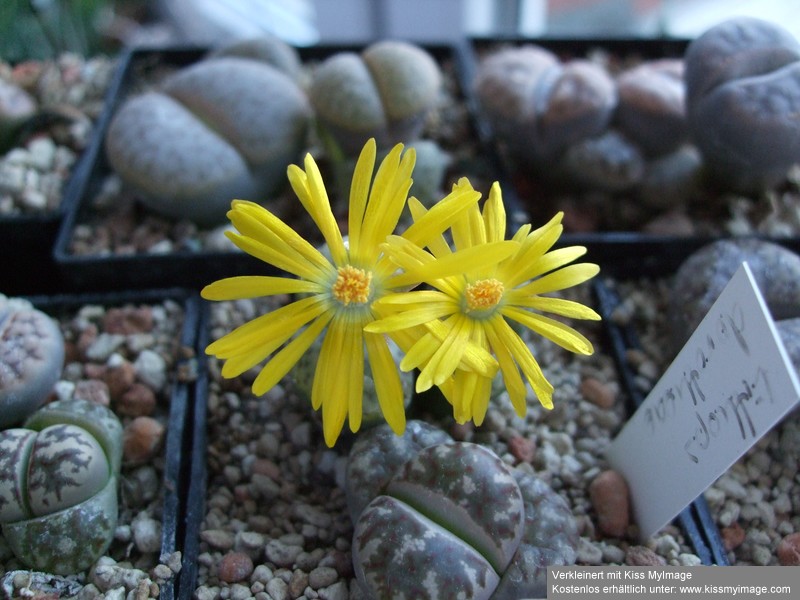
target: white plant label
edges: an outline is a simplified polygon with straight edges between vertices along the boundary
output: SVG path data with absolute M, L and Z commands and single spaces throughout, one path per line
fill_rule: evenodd
M 609 447 L 608 458 L 610 465 L 624 476 L 630 489 L 633 511 L 642 539 L 647 539 L 666 525 L 716 480 L 800 401 L 798 378 L 747 263 L 743 263 L 667 370 Z

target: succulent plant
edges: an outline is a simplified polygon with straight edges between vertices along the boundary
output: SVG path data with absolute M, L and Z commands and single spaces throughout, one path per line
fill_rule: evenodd
M 142 202 L 155 211 L 173 218 L 189 219 L 201 225 L 212 225 L 222 222 L 233 198 L 245 198 L 263 202 L 284 183 L 286 166 L 296 160 L 305 144 L 311 109 L 305 94 L 289 75 L 268 63 L 236 56 L 217 56 L 208 58 L 180 70 L 166 79 L 159 88 L 130 98 L 117 110 L 106 134 L 106 152 L 112 166 L 124 181 L 141 193 Z
M 507 145 L 512 156 L 521 163 L 539 163 L 556 158 L 570 145 L 584 139 L 599 135 L 608 127 L 617 104 L 617 91 L 613 80 L 603 68 L 584 60 L 575 60 L 563 63 L 552 53 L 538 46 L 527 45 L 501 50 L 487 57 L 481 64 L 474 82 L 477 98 L 499 138 Z
M 800 42 L 780 26 L 752 17 L 738 17 L 724 22 L 706 31 L 690 44 L 685 54 L 688 116 L 691 136 L 701 151 L 709 169 L 721 186 L 742 191 L 750 191 L 771 185 L 784 179 L 790 166 L 800 161 L 800 123 L 796 117 L 800 107 Z
M 574 564 L 578 539 L 576 526 L 566 502 L 535 476 L 509 467 L 491 451 L 476 444 L 452 441 L 445 433 L 418 421 L 410 421 L 404 436 L 397 437 L 387 426 L 378 427 L 362 435 L 351 450 L 347 470 L 347 493 L 349 508 L 355 524 L 353 547 L 354 568 L 360 586 L 369 598 L 384 598 L 399 594 L 405 597 L 466 597 L 476 599 L 507 600 L 545 595 L 547 565 Z
M 369 46 L 360 54 L 349 52 L 338 53 L 321 62 L 313 74 L 310 89 L 310 96 L 318 120 L 346 156 L 354 156 L 360 151 L 367 139 L 375 137 L 379 148 L 391 147 L 394 143 L 412 141 L 421 131 L 427 115 L 437 100 L 441 83 L 441 73 L 435 60 L 421 47 L 401 41 L 380 41 Z
M 681 264 L 672 281 L 669 316 L 673 335 L 673 348 L 680 348 L 690 336 L 741 264 L 746 261 L 773 317 L 777 321 L 800 318 L 800 255 L 776 243 L 755 239 L 731 239 L 713 242 L 695 251 Z M 794 335 L 798 328 L 786 325 L 787 335 Z M 800 342 L 787 340 L 786 346 L 795 346 Z
M 266 34 L 253 38 L 248 38 L 236 41 L 212 51 L 209 57 L 230 56 L 248 58 L 271 65 L 296 80 L 300 77 L 302 63 L 295 49 L 284 42 L 276 36 Z
M 113 537 L 118 516 L 117 487 L 121 457 L 122 427 L 113 412 L 103 406 L 82 400 L 52 402 L 34 413 L 21 428 L 8 429 L 0 433 L 0 520 L 4 537 L 19 560 L 31 568 L 58 574 L 76 573 L 87 568 L 105 552 Z
M 0 294 L 0 429 L 20 423 L 44 403 L 61 374 L 64 360 L 64 341 L 58 324 L 50 317 L 37 309 L 27 300 L 6 297 Z
M 675 150 L 686 141 L 688 136 L 685 106 L 684 63 L 682 59 L 662 59 L 646 61 L 621 73 L 616 80 L 619 100 L 614 119 L 617 126 L 628 138 L 638 145 L 644 154 L 651 156 L 660 156 Z

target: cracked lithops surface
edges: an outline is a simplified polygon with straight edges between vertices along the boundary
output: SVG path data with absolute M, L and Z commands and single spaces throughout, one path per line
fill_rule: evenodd
M 379 427 L 361 436 L 351 451 L 347 474 L 348 502 L 354 519 L 353 562 L 358 582 L 370 598 L 462 597 L 508 600 L 544 594 L 547 565 L 574 565 L 578 540 L 577 527 L 567 502 L 536 476 L 508 467 L 495 453 L 480 445 L 441 439 L 450 437 L 423 422 L 409 421 L 407 434 L 397 437 L 386 427 Z
M 120 457 L 107 454 L 108 440 L 98 439 L 92 432 L 71 422 L 89 415 L 100 417 L 89 427 L 104 436 L 113 432 L 115 428 L 104 425 L 115 418 L 109 409 L 96 405 L 87 410 L 88 401 L 60 402 L 53 410 L 42 409 L 43 418 L 35 414 L 26 424 L 27 428 L 8 429 L 0 433 L 0 518 L 4 537 L 19 560 L 33 568 L 60 574 L 72 573 L 85 569 L 104 553 L 111 542 L 117 522 L 117 479 Z M 54 422 L 60 413 L 65 415 L 64 423 Z M 69 414 L 69 406 L 75 407 L 77 418 Z
M 360 514 L 373 499 L 382 494 L 397 470 L 424 448 L 430 446 L 452 440 L 447 433 L 422 421 L 413 420 L 408 422 L 403 436 L 397 436 L 388 425 L 381 425 L 358 437 L 351 450 L 347 465 L 347 479 L 346 492 L 351 518 L 355 523 Z
M 36 309 L 25 300 L 7 298 L 0 294 L 0 428 L 5 428 L 19 423 L 44 403 L 61 373 L 64 359 L 64 341 L 58 325 L 47 315 Z
M 533 475 L 514 469 L 512 472 L 523 497 L 525 509 L 525 520 L 523 537 L 491 600 L 517 600 L 523 597 L 542 597 L 546 596 L 547 566 L 572 565 L 576 562 L 579 539 L 577 527 L 571 508 L 566 501 L 543 481 Z

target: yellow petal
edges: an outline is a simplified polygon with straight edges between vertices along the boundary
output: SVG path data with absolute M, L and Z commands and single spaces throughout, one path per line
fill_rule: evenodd
M 380 244 L 394 231 L 404 208 L 411 184 L 411 174 L 415 161 L 415 151 L 410 149 L 400 158 L 403 145 L 398 143 L 381 163 L 376 174 L 366 211 L 362 230 L 363 242 L 361 252 L 363 259 L 373 263 L 377 258 Z
M 590 355 L 594 352 L 591 342 L 587 338 L 571 327 L 559 321 L 531 312 L 513 307 L 504 307 L 502 314 L 518 322 L 566 349 L 577 354 Z
M 324 289 L 317 283 L 303 280 L 280 277 L 258 276 L 237 276 L 216 281 L 204 287 L 201 291 L 201 295 L 205 300 L 221 301 L 252 298 L 281 294 L 306 293 L 319 293 Z
M 424 324 L 435 319 L 452 314 L 458 310 L 457 304 L 449 297 L 439 292 L 430 291 L 410 292 L 409 296 L 418 293 L 431 298 L 426 303 L 424 299 L 414 299 L 414 306 L 402 309 L 397 313 L 377 320 L 365 326 L 365 331 L 376 333 L 385 333 Z M 391 295 L 380 300 L 377 304 L 385 306 L 384 301 L 390 301 Z
M 363 360 L 357 365 L 344 353 L 352 347 L 354 327 L 349 327 L 345 319 L 335 319 L 329 328 L 322 345 L 312 388 L 312 404 L 322 407 L 323 430 L 326 443 L 330 448 L 334 445 L 341 431 L 351 403 L 351 380 L 354 368 L 358 370 L 363 384 Z M 323 383 L 318 386 L 318 380 Z
M 586 253 L 586 248 L 579 246 L 570 246 L 572 247 L 561 248 L 548 252 L 542 256 L 523 265 L 516 272 L 515 282 L 519 282 L 531 279 L 552 271 L 570 263 Z
M 529 348 L 519 336 L 501 316 L 489 320 L 487 325 L 493 329 L 494 337 L 497 341 L 497 345 L 491 346 L 497 351 L 498 346 L 505 346 L 522 371 L 540 402 L 544 407 L 549 409 L 553 407 L 552 399 L 553 387 L 545 377 L 538 363 L 533 356 Z
M 252 388 L 254 395 L 263 395 L 282 379 L 298 361 L 322 331 L 332 316 L 329 314 L 324 314 L 315 321 L 279 352 L 266 364 L 254 381 Z
M 327 276 L 324 272 L 307 261 L 301 261 L 292 258 L 280 250 L 251 238 L 228 231 L 224 234 L 240 249 L 264 262 L 301 278 L 313 281 L 323 282 Z
M 307 153 L 304 164 L 305 172 L 295 165 L 290 165 L 286 171 L 291 185 L 297 196 L 321 232 L 327 244 L 334 262 L 338 267 L 345 263 L 347 255 L 339 228 L 333 215 L 328 197 L 318 168 L 312 156 Z
M 351 184 L 349 201 L 348 232 L 351 256 L 360 258 L 361 229 L 366 209 L 376 156 L 376 143 L 374 138 L 370 138 L 365 144 L 356 163 Z
M 449 244 L 443 234 L 439 233 L 424 241 L 421 245 L 427 247 L 435 257 L 440 257 L 451 253 L 452 251 Z M 412 197 L 408 201 L 408 205 L 414 221 L 419 221 L 428 210 L 416 198 Z
M 406 239 L 415 244 L 422 246 L 426 245 L 428 241 L 444 232 L 471 206 L 477 203 L 481 197 L 479 193 L 470 187 L 458 187 L 436 204 L 403 232 L 402 236 Z
M 485 327 L 488 342 L 499 364 L 503 379 L 504 384 L 516 413 L 521 417 L 525 416 L 527 409 L 527 404 L 526 399 L 527 393 L 526 388 L 513 357 L 507 346 L 503 342 L 497 335 L 494 327 Z
M 345 328 L 345 345 L 341 356 L 347 356 L 347 361 L 343 370 L 346 374 L 346 384 L 348 403 L 348 421 L 351 432 L 356 432 L 360 429 L 363 411 L 364 355 L 363 331 L 359 327 L 351 326 Z
M 233 210 L 228 214 L 233 217 L 242 213 L 249 215 L 269 230 L 272 235 L 271 239 L 277 238 L 278 242 L 271 244 L 280 251 L 296 253 L 295 257 L 304 259 L 318 268 L 324 270 L 329 269 L 329 261 L 310 243 L 303 238 L 293 229 L 279 218 L 260 205 L 248 201 L 234 200 L 232 204 Z M 245 231 L 240 230 L 243 234 L 248 235 Z
M 429 388 L 433 385 L 439 385 L 452 375 L 461 361 L 472 332 L 472 321 L 462 315 L 454 315 L 445 322 L 449 329 L 448 335 L 442 342 L 440 346 L 422 369 L 417 380 L 417 388 L 419 392 Z
M 398 435 L 402 435 L 406 424 L 404 402 L 404 395 L 396 364 L 386 341 L 382 335 L 366 334 L 364 338 L 367 350 L 368 358 L 379 403 L 384 418 L 394 432 Z
M 525 297 L 519 299 L 515 298 L 512 291 L 508 296 L 508 304 L 515 306 L 529 308 L 570 318 L 590 320 L 600 320 L 601 316 L 591 308 L 578 302 L 560 298 L 537 296 Z
M 505 239 L 507 219 L 500 186 L 498 182 L 494 182 L 490 190 L 489 196 L 483 208 L 483 218 L 486 228 L 486 238 L 488 242 L 501 241 Z
M 491 395 L 492 383 L 492 379 L 476 375 L 471 373 L 468 375 L 474 375 L 477 382 L 472 395 L 472 406 L 471 410 L 473 420 L 476 426 L 481 426 L 484 420 L 488 407 Z
M 558 291 L 578 285 L 590 279 L 599 273 L 599 266 L 592 263 L 580 263 L 569 265 L 534 280 L 518 288 L 515 292 L 521 295 L 519 297 L 530 296 Z
M 503 241 L 484 244 L 456 251 L 449 255 L 438 258 L 426 264 L 406 268 L 406 273 L 400 275 L 393 279 L 393 283 L 400 286 L 417 284 L 423 282 L 432 283 L 436 280 L 481 270 L 489 266 L 495 265 L 513 254 L 519 247 L 517 243 L 510 241 Z
M 263 344 L 267 344 L 276 338 L 284 340 L 328 308 L 328 301 L 318 296 L 312 296 L 292 303 L 260 316 L 238 327 L 221 338 L 211 343 L 206 349 L 206 353 L 221 358 L 228 358 L 251 350 Z

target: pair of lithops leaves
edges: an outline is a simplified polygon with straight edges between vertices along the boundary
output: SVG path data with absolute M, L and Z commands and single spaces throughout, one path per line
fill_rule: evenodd
M 360 587 L 371 598 L 405 597 L 412 598 L 458 597 L 499 600 L 543 596 L 546 589 L 546 566 L 574 564 L 578 540 L 577 527 L 567 502 L 536 476 L 508 466 L 489 449 L 476 444 L 453 441 L 446 433 L 421 421 L 409 421 L 404 436 L 397 436 L 385 425 L 360 434 L 351 451 L 347 469 L 347 500 L 355 528 L 352 548 L 354 568 Z
M 425 117 L 438 97 L 440 74 L 436 63 L 423 49 L 405 42 L 376 42 L 361 53 L 339 52 L 313 68 L 310 86 L 304 83 L 298 51 L 272 37 L 243 41 L 212 52 L 209 56 L 170 75 L 157 88 L 126 100 L 114 115 L 104 141 L 109 162 L 122 179 L 141 194 L 141 199 L 150 209 L 174 218 L 186 218 L 204 226 L 222 223 L 233 198 L 263 202 L 286 184 L 286 167 L 298 162 L 307 143 L 308 129 L 314 117 L 347 157 L 357 153 L 369 137 L 375 137 L 382 148 L 413 138 L 423 126 Z
M 28 418 L 21 427 L 0 431 L 0 520 L 4 537 L 17 558 L 28 567 L 56 574 L 72 574 L 86 569 L 106 551 L 113 538 L 118 516 L 117 487 L 122 455 L 122 425 L 109 408 L 84 400 L 72 399 L 49 403 Z

